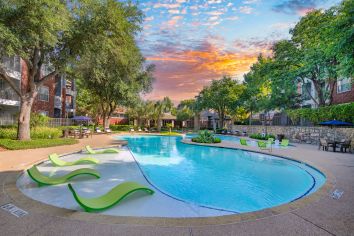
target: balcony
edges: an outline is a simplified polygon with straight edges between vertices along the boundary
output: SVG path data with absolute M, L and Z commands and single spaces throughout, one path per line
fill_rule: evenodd
M 5 69 L 9 77 L 10 75 L 10 77 L 15 79 L 17 80 L 21 80 L 21 72 L 17 71 L 7 68 Z
M 55 96 L 54 103 L 54 108 L 61 109 L 62 109 L 62 100 L 60 96 Z
M 74 91 L 70 89 L 66 89 L 66 95 L 75 96 L 76 96 L 76 91 Z
M 9 89 L 5 89 L 0 91 L 0 104 L 4 105 L 13 106 L 19 106 L 20 104 L 20 99 L 18 95 L 13 91 Z

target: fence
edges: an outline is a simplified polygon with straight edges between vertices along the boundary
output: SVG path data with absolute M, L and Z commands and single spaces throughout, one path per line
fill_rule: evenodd
M 50 118 L 46 126 L 51 127 L 68 126 L 70 126 L 74 124 L 74 122 L 72 119 L 68 118 Z M 18 122 L 17 119 L 13 118 L 1 118 L 0 116 L 0 126 L 15 125 L 17 125 Z

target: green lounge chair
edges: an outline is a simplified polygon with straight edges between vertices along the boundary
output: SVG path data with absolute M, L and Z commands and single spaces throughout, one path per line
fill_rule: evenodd
M 270 145 L 270 149 L 268 146 L 267 148 L 267 142 L 262 141 L 258 141 L 257 143 L 259 148 L 262 150 L 267 150 L 271 151 L 271 147 Z
M 102 151 L 96 151 L 94 150 L 89 146 L 88 145 L 85 147 L 88 153 L 91 154 L 106 154 L 117 153 L 120 152 L 116 149 L 112 148 L 105 149 Z
M 289 140 L 287 139 L 282 139 L 281 144 L 280 142 L 280 146 L 284 147 L 288 147 L 289 143 Z
M 136 191 L 141 190 L 151 194 L 155 192 L 149 188 L 139 184 L 135 182 L 123 182 L 112 189 L 107 193 L 99 197 L 95 198 L 85 198 L 78 195 L 73 188 L 71 184 L 67 184 L 72 193 L 75 199 L 78 203 L 84 210 L 88 212 L 99 211 L 107 209 L 119 203 L 123 199 L 130 194 Z
M 50 177 L 46 176 L 39 172 L 38 167 L 34 166 L 27 170 L 27 172 L 32 179 L 33 180 L 38 183 L 39 188 L 40 187 L 46 185 L 52 185 L 61 184 L 66 182 L 70 179 L 76 176 L 81 175 L 91 175 L 97 178 L 100 178 L 100 174 L 96 170 L 87 168 L 83 168 L 75 170 L 63 176 L 59 177 Z
M 274 143 L 274 139 L 272 138 L 268 138 L 268 144 L 273 144 Z
M 246 146 L 248 146 L 247 141 L 246 139 L 242 138 L 240 140 L 240 144 Z
M 68 162 L 64 161 L 61 159 L 60 160 L 59 156 L 55 153 L 49 155 L 49 159 L 52 163 L 55 166 L 59 166 L 61 167 L 66 166 L 70 166 L 84 164 L 97 164 L 100 162 L 96 159 L 91 157 L 88 157 L 82 158 L 76 161 L 72 162 Z

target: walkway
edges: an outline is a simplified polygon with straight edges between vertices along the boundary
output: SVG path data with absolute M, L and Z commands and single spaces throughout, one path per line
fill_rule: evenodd
M 204 235 L 328 235 L 354 235 L 354 155 L 319 151 L 314 146 L 306 145 L 299 145 L 295 148 L 280 150 L 273 150 L 274 154 L 288 156 L 298 160 L 305 161 L 329 172 L 333 175 L 336 183 L 334 188 L 344 192 L 341 198 L 333 199 L 330 192 L 326 193 L 320 200 L 308 204 L 304 207 L 296 208 L 285 213 L 277 214 L 256 220 L 242 218 L 242 222 L 221 225 L 179 226 L 181 227 L 147 225 L 141 225 L 138 221 L 133 224 L 127 223 L 118 219 L 110 224 L 96 223 L 92 222 L 96 214 L 85 214 L 87 220 L 82 220 L 82 213 L 71 212 L 65 217 L 57 217 L 58 213 L 62 214 L 62 210 L 58 208 L 50 213 L 43 213 L 40 208 L 36 209 L 36 206 L 30 205 L 25 201 L 13 201 L 8 195 L 4 188 L 4 183 L 10 179 L 21 170 L 30 165 L 47 158 L 48 154 L 53 152 L 64 153 L 80 150 L 86 144 L 93 146 L 103 146 L 112 144 L 112 138 L 107 135 L 99 135 L 92 138 L 80 140 L 79 144 L 74 145 L 31 150 L 11 151 L 0 152 L 0 181 L 1 185 L 0 198 L 0 205 L 7 203 L 12 203 L 21 208 L 28 211 L 30 215 L 18 218 L 0 209 L 0 235 L 7 235 Z M 225 142 L 224 146 L 238 147 L 238 145 Z M 161 225 L 161 220 L 156 224 Z

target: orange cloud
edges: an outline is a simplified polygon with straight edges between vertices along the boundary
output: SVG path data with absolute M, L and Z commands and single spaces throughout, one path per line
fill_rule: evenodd
M 154 90 L 145 97 L 154 100 L 168 96 L 174 101 L 179 101 L 183 99 L 192 98 L 205 86 L 209 84 L 212 79 L 219 79 L 224 75 L 228 75 L 234 78 L 241 78 L 243 74 L 247 72 L 252 64 L 257 60 L 257 56 L 261 52 L 269 54 L 270 44 L 258 42 L 253 43 L 247 46 L 239 42 L 234 44 L 234 51 L 227 51 L 220 49 L 222 47 L 206 42 L 199 48 L 188 50 L 176 50 L 169 48 L 158 53 L 158 56 L 147 57 L 147 60 L 155 64 L 156 66 Z

